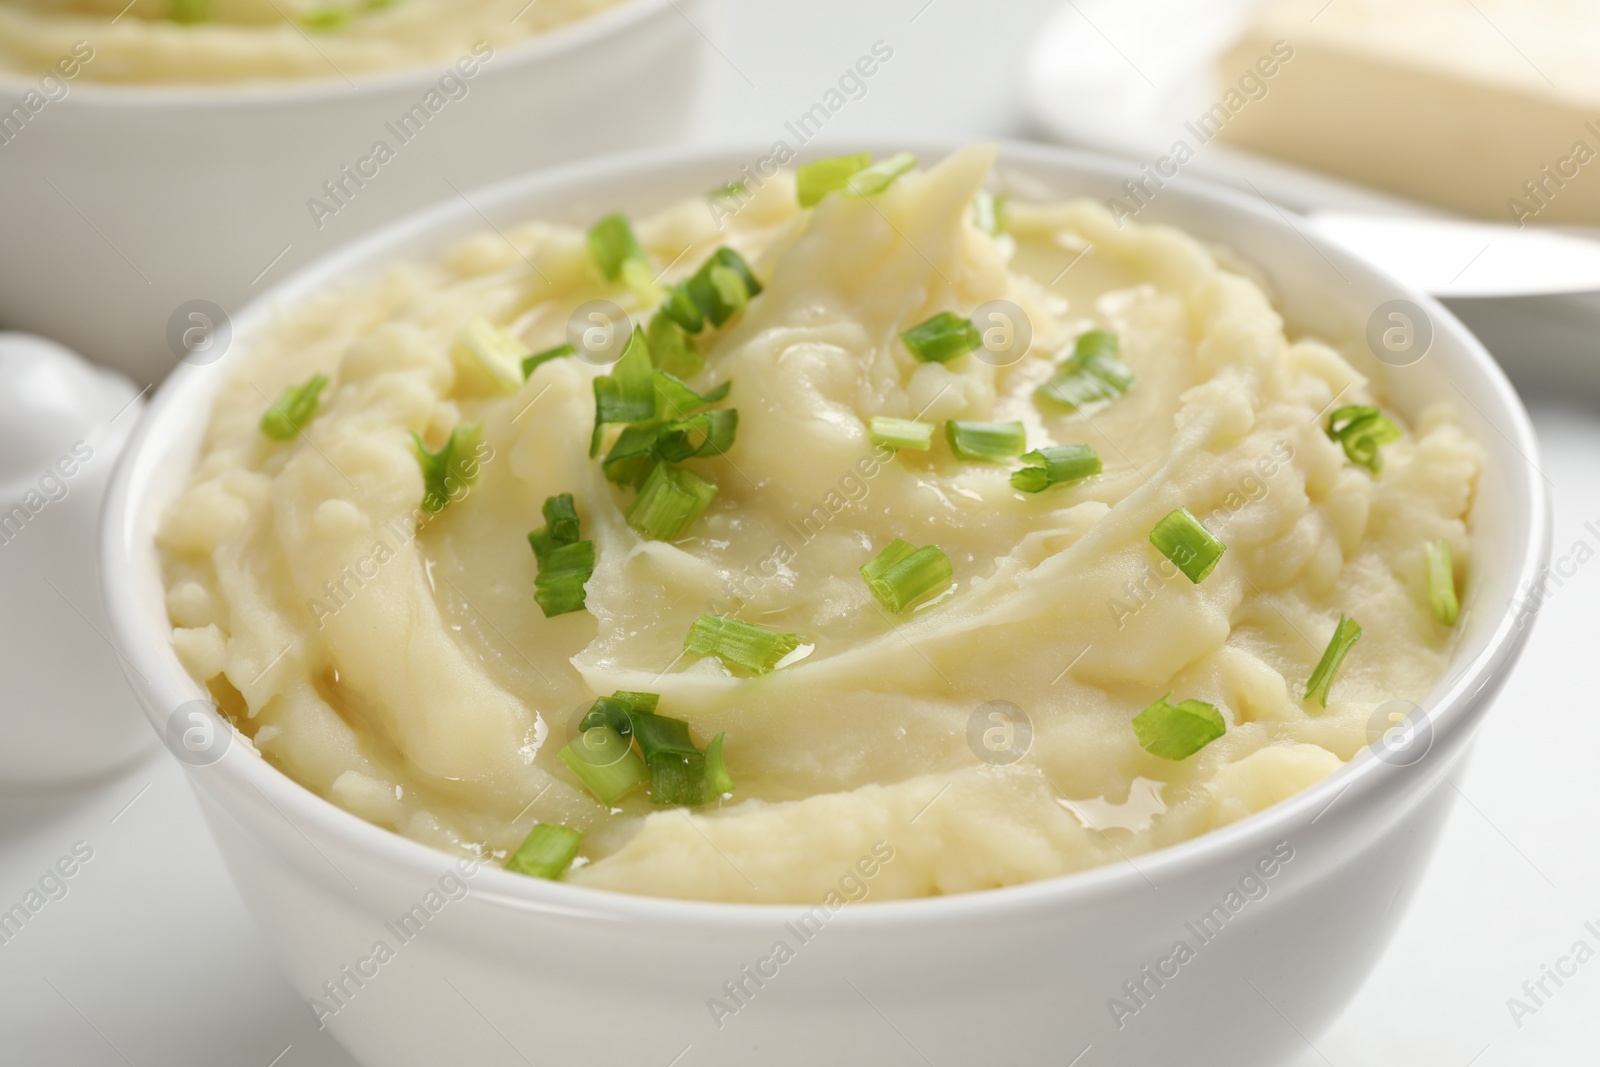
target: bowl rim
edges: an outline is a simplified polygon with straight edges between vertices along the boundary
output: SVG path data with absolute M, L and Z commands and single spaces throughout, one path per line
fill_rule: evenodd
M 436 82 L 457 60 L 441 60 L 374 72 L 369 76 L 346 77 L 338 73 L 324 77 L 232 82 L 114 82 L 70 79 L 70 91 L 63 100 L 82 99 L 80 106 L 209 110 L 239 106 L 302 105 L 331 100 L 358 101 L 404 92 L 421 91 Z M 628 30 L 670 8 L 677 10 L 676 0 L 620 0 L 607 8 L 552 29 L 495 46 L 494 56 L 507 58 L 493 70 L 546 61 L 558 53 L 577 50 Z M 51 73 L 49 67 L 30 78 L 16 70 L 0 69 L 0 94 L 20 94 L 37 87 L 39 79 Z
M 525 199 L 582 188 L 589 181 L 680 167 L 737 167 L 770 152 L 754 146 L 687 146 L 615 154 L 522 175 L 412 214 L 313 262 L 258 296 L 234 318 L 234 344 L 220 360 L 206 366 L 180 365 L 157 390 L 114 470 L 102 510 L 99 552 L 102 592 L 113 645 L 155 731 L 163 731 L 154 705 L 172 708 L 206 694 L 175 659 L 167 631 L 147 630 L 130 556 L 138 512 L 130 483 L 168 449 L 185 407 L 210 415 L 212 394 L 224 376 L 205 377 L 245 351 L 239 340 L 277 311 L 327 283 L 369 269 L 389 249 L 432 238 Z M 943 896 L 864 902 L 834 912 L 829 927 L 927 925 L 1041 907 L 1081 906 L 1121 897 L 1156 878 L 1178 879 L 1212 869 L 1216 858 L 1278 839 L 1287 828 L 1311 822 L 1349 792 L 1355 802 L 1407 776 L 1363 750 L 1331 775 L 1244 819 L 1129 860 L 1010 886 Z M 398 875 L 434 879 L 451 854 L 371 823 L 302 786 L 245 744 L 233 744 L 217 764 L 190 770 L 192 784 L 212 796 L 229 783 L 259 794 L 304 836 L 304 826 Z M 655 926 L 767 928 L 817 905 L 705 901 L 643 895 L 519 876 L 483 862 L 471 893 L 513 910 Z M 1398 295 L 1419 304 L 1435 323 L 1435 338 L 1451 334 L 1465 361 L 1486 379 L 1502 406 L 1504 443 L 1537 467 L 1538 442 L 1522 400 L 1485 348 L 1441 303 L 1296 226 L 1270 204 L 1197 177 L 1183 184 L 1182 196 L 1252 216 L 1293 241 L 1306 242 L 1339 269 L 1380 281 Z M 1538 604 L 1506 601 L 1471 660 L 1454 659 L 1426 699 L 1436 749 L 1449 735 L 1464 744 L 1486 699 L 1521 653 Z M 1511 491 L 1526 504 L 1512 540 L 1526 537 L 1507 589 L 1524 590 L 1548 565 L 1551 535 L 1550 496 L 1526 465 L 1512 465 Z M 997 160 L 1122 179 L 1135 164 L 1106 154 L 1002 139 Z M 879 137 L 829 143 L 828 151 L 909 151 L 925 158 L 939 158 L 969 142 L 963 139 L 918 139 L 909 145 Z

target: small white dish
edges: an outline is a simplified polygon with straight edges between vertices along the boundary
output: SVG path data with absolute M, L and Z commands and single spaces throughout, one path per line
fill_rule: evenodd
M 1144 215 L 1228 246 L 1261 269 L 1292 325 L 1339 341 L 1363 335 L 1369 318 L 1389 301 L 1406 300 L 1432 327 L 1426 357 L 1384 370 L 1387 392 L 1403 413 L 1449 398 L 1488 455 L 1472 511 L 1475 547 L 1457 656 L 1406 744 L 1377 744 L 1326 780 L 1250 819 L 1132 862 L 1002 890 L 936 899 L 849 905 L 819 920 L 819 909 L 700 903 L 619 895 L 459 865 L 453 858 L 364 822 L 293 783 L 223 726 L 212 744 L 177 745 L 224 857 L 290 980 L 357 1060 L 377 1066 L 465 1062 L 775 1064 L 833 1062 L 1075 1063 L 1100 1063 L 1275 1063 L 1328 1023 L 1356 990 L 1399 920 L 1396 886 L 1414 887 L 1454 797 L 1447 783 L 1526 639 L 1532 607 L 1517 596 L 1547 565 L 1550 521 L 1533 432 L 1515 392 L 1478 342 L 1439 305 L 1315 238 L 1303 238 L 1272 208 L 1197 181 L 1167 190 Z M 103 523 L 102 560 L 108 617 L 152 724 L 173 742 L 204 696 L 172 652 L 153 538 L 160 513 L 183 488 L 202 441 L 212 394 L 276 306 L 304 299 L 336 278 L 438 250 L 468 232 L 529 217 L 587 220 L 594 204 L 644 212 L 721 183 L 760 151 L 634 154 L 532 176 L 433 209 L 371 237 L 283 283 L 236 318 L 237 345 L 213 366 L 183 368 L 165 384 L 114 480 Z M 1037 146 L 1005 145 L 999 171 L 1028 195 L 1109 195 L 1123 181 L 1123 165 L 1103 157 Z M 935 158 L 952 145 L 859 145 Z M 787 942 L 795 958 L 771 970 L 776 942 Z M 711 1009 L 744 988 L 732 1018 Z M 394 922 L 424 907 L 408 937 Z M 1194 945 L 1188 961 L 1172 963 L 1179 939 Z M 1196 936 L 1207 915 L 1221 934 Z

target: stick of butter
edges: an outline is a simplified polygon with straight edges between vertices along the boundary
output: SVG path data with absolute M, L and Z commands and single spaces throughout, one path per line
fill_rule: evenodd
M 1576 0 L 1274 0 L 1256 26 L 1219 62 L 1218 79 L 1228 84 L 1275 40 L 1289 41 L 1295 57 L 1260 100 L 1228 122 L 1221 138 L 1235 145 L 1475 216 L 1517 223 L 1600 223 L 1600 4 Z

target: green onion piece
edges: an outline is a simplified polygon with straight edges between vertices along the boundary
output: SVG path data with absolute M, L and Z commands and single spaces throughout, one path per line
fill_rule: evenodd
M 559 345 L 528 356 L 522 360 L 521 365 L 522 376 L 525 381 L 541 366 L 545 363 L 556 359 L 574 355 L 576 350 L 569 342 Z
M 1170 760 L 1182 760 L 1192 755 L 1226 732 L 1224 717 L 1214 705 L 1195 699 L 1186 700 L 1174 705 L 1167 702 L 1170 693 L 1139 713 L 1131 722 L 1141 747 L 1155 756 Z
M 742 196 L 747 190 L 746 182 L 740 180 L 733 180 L 711 190 L 707 194 L 708 198 L 724 198 Z
M 693 375 L 704 367 L 704 358 L 695 346 L 692 339 L 675 318 L 665 312 L 666 304 L 662 304 L 662 310 L 652 317 L 646 332 L 646 340 L 655 368 L 682 379 Z
M 650 799 L 654 804 L 696 806 L 704 804 L 709 798 L 707 784 L 707 762 L 704 752 L 665 751 L 648 756 L 646 760 L 650 776 Z
M 298 21 L 301 26 L 315 32 L 332 32 L 346 27 L 352 19 L 350 9 L 344 7 L 331 6 L 304 11 L 299 15 Z
M 502 393 L 516 392 L 525 378 L 522 368 L 523 361 L 531 355 L 526 346 L 506 331 L 497 327 L 480 315 L 469 321 L 458 336 L 456 344 L 458 352 L 465 353 L 467 366 L 476 370 L 479 377 L 487 377 Z
M 1010 480 L 1014 488 L 1035 494 L 1054 485 L 1073 483 L 1102 472 L 1102 461 L 1093 448 L 1085 445 L 1064 445 L 1031 451 L 1021 457 L 1023 463 L 1031 465 L 1012 473 Z
M 314 418 L 318 408 L 320 395 L 330 381 L 325 375 L 318 373 L 299 386 L 287 386 L 260 419 L 260 430 L 264 435 L 277 440 L 288 440 L 294 438 Z
M 735 790 L 735 784 L 725 765 L 723 754 L 724 734 L 719 734 L 712 740 L 705 753 L 705 779 L 708 790 L 713 796 L 719 797 Z
M 536 556 L 538 571 L 535 581 L 535 599 L 547 617 L 583 610 L 586 605 L 585 584 L 593 574 L 595 563 L 594 545 L 591 541 L 579 540 L 579 522 L 572 494 L 562 494 L 548 498 L 543 507 L 546 526 L 529 534 L 528 539 Z
M 687 470 L 667 463 L 658 463 L 649 473 L 627 515 L 628 523 L 647 536 L 659 540 L 672 540 L 705 511 L 717 493 L 717 486 Z
M 660 701 L 660 694 L 632 691 L 616 691 L 610 699 L 628 704 L 632 709 L 642 712 L 654 712 Z
M 609 728 L 624 738 L 631 738 L 633 733 L 632 716 L 634 705 L 617 695 L 610 698 L 601 697 L 595 700 L 580 721 L 580 736 L 588 731 L 603 727 Z
M 935 545 L 916 548 L 902 539 L 895 539 L 872 560 L 858 570 L 875 597 L 889 612 L 898 614 L 948 589 L 953 579 L 953 567 L 947 555 Z
M 731 381 L 724 382 L 703 395 L 697 393 L 674 375 L 666 371 L 657 370 L 653 379 L 658 401 L 658 408 L 663 416 L 675 419 L 681 419 L 708 405 L 718 403 L 726 398 L 731 388 Z
M 630 742 L 608 726 L 600 726 L 584 731 L 579 737 L 562 748 L 558 754 L 563 763 L 576 774 L 588 789 L 604 804 L 611 805 L 649 780 L 646 762 L 631 746 Z
M 899 334 L 908 350 L 920 361 L 944 363 L 982 347 L 981 333 L 968 318 L 946 310 Z
M 589 453 L 591 458 L 597 455 L 604 425 L 608 423 L 632 423 L 654 418 L 656 413 L 656 393 L 653 367 L 648 346 L 641 328 L 635 327 L 626 349 L 609 375 L 597 377 L 592 381 L 597 411 Z
M 1347 654 L 1361 636 L 1362 630 L 1355 620 L 1341 614 L 1333 635 L 1307 683 L 1304 699 L 1310 699 L 1314 694 L 1321 706 L 1326 707 L 1333 680 Z
M 615 441 L 602 464 L 605 477 L 614 484 L 638 488 L 644 484 L 657 463 L 656 444 L 663 425 L 659 421 L 651 420 L 628 425 Z
M 877 162 L 851 175 L 846 185 L 847 192 L 856 195 L 872 195 L 883 192 L 899 177 L 912 169 L 916 163 L 916 157 L 910 153 L 902 152 Z
M 1073 355 L 1062 363 L 1055 375 L 1036 390 L 1036 394 L 1075 410 L 1113 399 L 1126 393 L 1134 381 L 1134 374 L 1119 360 L 1120 342 L 1116 335 L 1106 331 L 1090 330 L 1076 338 Z
M 535 600 L 547 618 L 583 610 L 586 606 L 585 583 L 592 577 L 595 566 L 595 550 L 592 542 L 585 540 L 556 549 L 540 560 L 538 573 L 535 579 Z
M 1026 449 L 1025 426 L 1021 421 L 1001 422 L 964 421 L 951 420 L 946 423 L 946 437 L 953 452 L 959 459 L 997 463 L 1020 456 Z
M 980 189 L 974 198 L 972 206 L 972 223 L 980 230 L 992 236 L 998 236 L 1005 231 L 1007 223 L 1005 208 L 1008 197 L 1004 194 L 992 194 L 988 190 Z
M 750 300 L 762 292 L 763 288 L 746 261 L 730 247 L 718 248 L 684 285 L 684 292 L 712 326 L 720 327 L 735 313 L 742 310 Z
M 1150 533 L 1149 541 L 1180 569 L 1194 584 L 1198 584 L 1210 574 L 1226 550 L 1226 546 L 1206 529 L 1187 509 L 1180 507 L 1163 518 Z
M 629 714 L 632 724 L 632 734 L 646 759 L 661 752 L 699 752 L 692 740 L 689 724 L 682 720 L 641 710 L 630 710 Z
M 194 24 L 208 20 L 212 14 L 212 0 L 168 0 L 167 9 L 167 16 L 170 20 L 183 24 Z
M 699 333 L 704 327 L 704 314 L 691 296 L 686 284 L 666 286 L 659 313 L 673 322 L 688 334 Z
M 799 167 L 796 174 L 797 203 L 803 208 L 813 207 L 830 193 L 844 189 L 852 176 L 868 167 L 871 162 L 871 153 L 860 153 L 815 161 Z
M 695 414 L 687 419 L 661 425 L 655 446 L 655 452 L 663 461 L 676 462 L 692 457 L 723 454 L 734 444 L 738 420 L 737 409 L 722 409 Z
M 620 213 L 613 213 L 597 221 L 587 233 L 587 245 L 591 256 L 607 281 L 616 281 L 622 278 L 624 266 L 629 262 L 643 262 L 648 268 L 649 256 L 637 239 L 626 216 Z
M 576 857 L 583 834 L 578 830 L 558 823 L 538 823 L 512 856 L 507 860 L 505 868 L 516 873 L 553 880 L 559 879 Z
M 925 451 L 930 449 L 935 427 L 932 423 L 882 416 L 873 416 L 870 421 L 870 442 L 876 445 L 886 445 L 892 448 Z
M 684 651 L 693 655 L 715 655 L 724 662 L 738 665 L 760 675 L 770 673 L 781 660 L 799 647 L 804 642 L 800 635 L 758 627 L 726 616 L 702 614 L 692 625 L 685 639 Z
M 480 470 L 477 453 L 482 440 L 482 422 L 461 423 L 453 429 L 449 438 L 437 453 L 430 453 L 419 435 L 412 433 L 413 448 L 423 474 L 424 484 L 423 509 L 431 513 L 441 512 L 451 501 L 454 494 L 470 488 L 477 480 Z
M 1428 590 L 1435 618 L 1444 626 L 1454 626 L 1459 614 L 1459 601 L 1456 593 L 1452 554 L 1448 541 L 1442 539 L 1425 544 Z
M 1380 446 L 1400 439 L 1402 435 L 1398 427 L 1381 413 L 1377 407 L 1361 405 L 1346 405 L 1335 410 L 1330 414 L 1327 427 L 1328 436 L 1340 443 L 1348 459 L 1375 474 L 1381 470 Z

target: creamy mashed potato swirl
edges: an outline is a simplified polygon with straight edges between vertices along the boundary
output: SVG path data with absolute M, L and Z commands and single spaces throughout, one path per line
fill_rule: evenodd
M 442 65 L 566 25 L 612 6 L 621 0 L 403 0 L 132 0 L 43 0 L 0 0 L 0 66 L 29 78 L 50 69 L 64 56 L 92 57 L 80 64 L 78 77 L 93 81 L 132 83 L 215 83 L 351 77 L 432 64 Z
M 542 820 L 585 831 L 571 882 L 629 892 L 728 901 L 817 902 L 881 842 L 895 851 L 872 880 L 874 900 L 1003 887 L 1127 859 L 1243 818 L 1322 779 L 1365 746 L 1369 717 L 1386 700 L 1420 700 L 1445 669 L 1453 635 L 1429 610 L 1424 545 L 1446 539 L 1462 574 L 1471 555 L 1466 517 L 1482 455 L 1445 408 L 1413 413 L 1372 475 L 1324 432 L 1329 406 L 1384 400 L 1360 369 L 1370 357 L 1287 335 L 1263 290 L 1177 230 L 1115 221 L 1094 201 L 1008 205 L 1008 232 L 997 238 L 974 226 L 971 204 L 991 171 L 993 150 L 974 146 L 866 198 L 835 195 L 803 211 L 787 174 L 750 191 L 747 203 L 686 201 L 634 225 L 667 282 L 684 278 L 722 244 L 741 252 L 766 286 L 742 314 L 700 338 L 708 359 L 695 388 L 730 382 L 740 428 L 726 456 L 693 461 L 721 491 L 676 542 L 643 539 L 625 520 L 629 499 L 588 455 L 597 368 L 570 357 L 542 363 L 514 395 L 490 396 L 461 374 L 454 339 L 475 315 L 504 325 L 534 351 L 562 343 L 572 309 L 599 296 L 633 309 L 630 291 L 601 281 L 579 230 L 537 222 L 464 240 L 436 263 L 406 263 L 286 309 L 252 344 L 218 394 L 200 465 L 160 529 L 175 646 L 186 666 L 272 764 L 353 813 L 435 846 L 504 858 Z M 690 721 L 700 745 L 722 732 L 735 792 L 696 810 L 654 808 L 642 791 L 608 809 L 555 757 L 591 700 L 615 690 L 659 692 L 661 713 Z M 1103 459 L 1103 474 L 1033 495 L 1011 487 L 1011 465 L 957 461 L 945 443 L 896 455 L 868 440 L 871 416 L 1023 421 L 1029 445 L 1090 444 Z M 1003 298 L 1026 311 L 1034 342 L 1020 362 L 918 363 L 897 335 L 932 315 Z M 533 600 L 537 564 L 526 540 L 547 497 L 570 491 L 597 556 L 585 610 L 546 619 Z M 1033 396 L 1081 332 L 1114 331 L 1136 380 L 1125 395 L 1080 414 L 1050 407 Z M 760 678 L 682 653 L 685 632 L 706 611 L 805 635 L 811 653 Z M 952 590 L 919 610 L 890 617 L 857 572 L 893 538 L 942 547 L 955 570 Z M 437 516 L 418 518 L 424 484 L 409 434 L 436 444 L 468 418 L 484 424 L 479 481 Z M 1227 732 L 1185 760 L 1160 759 L 1140 746 L 1130 720 L 1167 693 L 1216 705 Z M 1155 523 L 1181 505 L 1228 545 L 1219 565 L 1198 585 L 1176 572 L 1148 540 Z M 296 441 L 270 441 L 257 427 L 269 399 L 318 372 L 330 378 L 320 411 Z M 1322 705 L 1300 697 L 1342 613 L 1365 628 Z M 1026 712 L 1032 742 L 1015 761 L 979 741 L 997 700 Z

